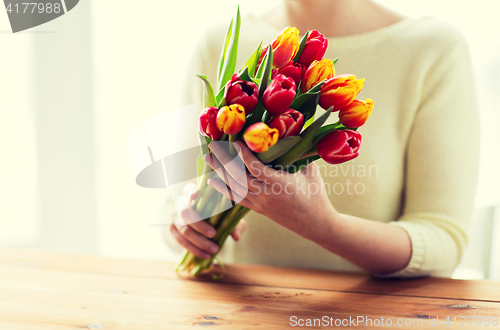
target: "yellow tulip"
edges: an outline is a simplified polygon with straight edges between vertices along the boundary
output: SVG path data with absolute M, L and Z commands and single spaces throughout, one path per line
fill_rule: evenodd
M 341 123 L 345 126 L 351 128 L 356 128 L 361 126 L 367 121 L 371 114 L 374 105 L 372 99 L 367 99 L 364 101 L 358 100 L 354 100 L 351 104 L 341 110 L 340 109 L 339 118 Z
M 244 107 L 238 104 L 233 104 L 231 105 L 222 107 L 218 112 L 216 120 L 217 128 L 224 133 L 229 135 L 236 134 L 241 130 L 244 125 L 246 117 Z
M 279 133 L 278 129 L 273 128 L 269 128 L 265 123 L 259 122 L 252 125 L 248 128 L 244 134 L 244 139 L 247 145 L 252 151 L 260 153 L 266 151 L 278 141 Z
M 321 94 L 319 104 L 322 108 L 326 110 L 333 106 L 333 111 L 338 111 L 346 107 L 354 100 L 361 90 L 364 84 L 365 79 L 356 79 L 356 75 L 345 74 L 339 75 L 327 80 L 321 87 Z
M 274 68 L 279 68 L 283 67 L 289 63 L 293 59 L 297 53 L 299 49 L 299 30 L 294 27 L 286 27 L 283 31 L 272 43 L 272 47 L 274 54 L 273 64 Z
M 331 60 L 327 59 L 323 59 L 319 61 L 314 60 L 306 71 L 304 75 L 302 81 L 301 88 L 302 94 L 308 91 L 320 82 L 331 78 L 335 76 L 335 71 L 334 64 Z

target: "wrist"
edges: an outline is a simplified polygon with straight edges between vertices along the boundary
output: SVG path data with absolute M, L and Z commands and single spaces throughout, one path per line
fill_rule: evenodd
M 318 215 L 318 220 L 314 228 L 310 228 L 310 235 L 309 239 L 322 246 L 326 245 L 331 246 L 334 240 L 335 241 L 334 237 L 338 232 L 339 225 L 341 221 L 341 214 L 330 204 L 325 210 Z

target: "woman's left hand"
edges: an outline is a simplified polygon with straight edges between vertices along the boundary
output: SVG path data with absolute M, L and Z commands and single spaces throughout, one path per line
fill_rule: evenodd
M 217 173 L 224 181 L 217 179 L 211 179 L 207 182 L 222 194 L 240 204 L 268 217 L 277 223 L 308 239 L 316 241 L 321 233 L 331 225 L 332 216 L 339 215 L 330 202 L 324 189 L 324 183 L 318 166 L 313 163 L 294 174 L 283 171 L 275 170 L 263 164 L 248 148 L 243 142 L 235 141 L 234 145 L 240 157 L 243 161 L 248 171 L 242 166 L 238 165 L 219 143 L 215 142 L 210 143 L 210 148 L 215 156 L 207 154 L 204 159 Z

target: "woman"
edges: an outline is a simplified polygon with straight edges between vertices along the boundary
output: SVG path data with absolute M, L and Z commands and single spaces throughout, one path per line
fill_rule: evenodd
M 368 0 L 289 0 L 262 17 L 249 16 L 243 20 L 238 67 L 242 66 L 262 38 L 268 44 L 285 26 L 295 26 L 303 33 L 308 30 L 318 30 L 328 38 L 329 46 L 325 58 L 339 58 L 336 68 L 337 73 L 353 73 L 366 79 L 366 84 L 358 99 L 369 97 L 375 101 L 375 108 L 368 123 L 359 130 L 363 136 L 360 157 L 337 167 L 320 160 L 308 168 L 301 177 L 290 175 L 279 178 L 254 158 L 246 147 L 239 145 L 251 174 L 258 179 L 256 186 L 264 187 L 276 183 L 285 184 L 298 180 L 327 186 L 326 192 L 311 198 L 300 192 L 296 183 L 292 194 L 267 194 L 251 191 L 243 203 L 254 210 L 246 216 L 246 221 L 239 224 L 232 236 L 238 243 L 228 241 L 220 256 L 224 261 L 364 272 L 384 277 L 450 276 L 464 252 L 475 192 L 478 164 L 478 145 L 477 108 L 467 43 L 462 36 L 451 26 L 432 18 L 410 19 Z M 215 233 L 206 222 L 197 222 L 181 228 L 171 225 L 170 231 L 174 239 L 197 256 L 208 258 L 216 246 L 208 239 Z M 218 57 L 225 34 L 225 28 L 214 27 L 201 42 L 191 72 L 206 74 L 215 82 Z M 201 91 L 192 87 L 197 83 L 194 79 L 189 81 L 186 103 L 200 102 Z M 193 209 L 185 209 L 182 215 L 188 219 L 193 216 Z M 267 171 L 268 176 L 258 175 L 252 167 Z M 212 185 L 220 189 L 222 183 L 211 181 Z

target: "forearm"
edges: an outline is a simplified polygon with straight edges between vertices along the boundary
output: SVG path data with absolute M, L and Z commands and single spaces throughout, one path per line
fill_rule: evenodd
M 378 274 L 391 273 L 403 269 L 409 262 L 412 252 L 411 242 L 409 237 L 405 230 L 400 227 L 334 212 L 324 223 L 323 228 L 317 231 L 318 235 L 312 239 L 322 247 L 340 256 L 372 274 Z

